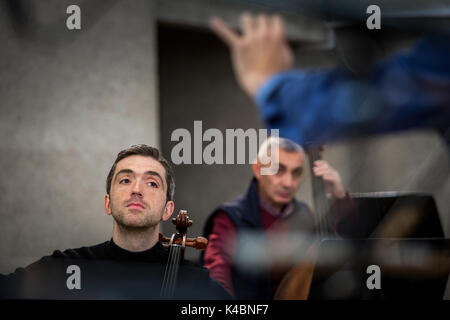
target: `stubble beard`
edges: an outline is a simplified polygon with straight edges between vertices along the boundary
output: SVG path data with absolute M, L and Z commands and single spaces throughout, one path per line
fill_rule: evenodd
M 160 223 L 161 219 L 162 213 L 158 215 L 151 213 L 151 208 L 146 208 L 145 212 L 137 213 L 135 214 L 139 215 L 143 215 L 142 219 L 129 221 L 131 220 L 126 217 L 134 213 L 129 213 L 127 209 L 121 209 L 115 210 L 113 205 L 111 202 L 111 212 L 114 220 L 120 229 L 128 231 L 142 231 L 150 229 L 153 229 Z

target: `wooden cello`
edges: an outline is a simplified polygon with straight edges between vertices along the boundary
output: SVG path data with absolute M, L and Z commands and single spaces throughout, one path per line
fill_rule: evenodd
M 176 218 L 172 218 L 172 222 L 176 227 L 176 232 L 170 237 L 164 237 L 160 232 L 159 236 L 159 240 L 164 246 L 169 248 L 169 255 L 164 275 L 160 293 L 160 299 L 170 299 L 174 297 L 179 268 L 181 262 L 184 257 L 185 247 L 192 247 L 198 250 L 205 250 L 208 242 L 208 241 L 205 237 L 190 238 L 186 238 L 187 230 L 194 222 L 190 220 L 186 210 L 180 210 Z
M 285 300 L 304 300 L 308 299 L 311 284 L 316 264 L 318 248 L 320 241 L 331 236 L 329 233 L 330 227 L 330 223 L 328 217 L 330 210 L 330 205 L 326 193 L 324 182 L 320 177 L 316 177 L 313 171 L 314 162 L 321 159 L 320 153 L 323 147 L 316 146 L 312 146 L 305 149 L 310 161 L 311 180 L 313 197 L 317 221 L 318 240 L 313 243 L 305 254 L 305 262 L 294 266 L 283 278 L 275 294 L 274 299 Z

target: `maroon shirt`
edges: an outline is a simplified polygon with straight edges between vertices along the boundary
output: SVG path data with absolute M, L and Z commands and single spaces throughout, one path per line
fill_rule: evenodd
M 231 276 L 231 269 L 233 262 L 233 258 L 236 251 L 237 239 L 237 229 L 226 213 L 222 211 L 217 213 L 213 219 L 213 226 L 212 231 L 208 239 L 209 241 L 204 257 L 204 266 L 210 270 L 210 276 L 220 282 L 225 289 L 234 297 L 235 297 Z M 272 232 L 272 230 L 281 231 L 289 231 L 289 226 L 277 220 L 282 216 L 289 215 L 292 211 L 292 206 L 288 205 L 279 213 L 265 202 L 260 200 L 260 214 L 263 227 L 266 232 Z M 335 201 L 332 210 L 335 216 L 334 232 L 336 236 L 340 236 L 337 231 L 339 221 L 350 213 L 354 218 L 358 216 L 355 204 L 347 193 L 346 197 Z M 272 270 L 270 274 L 270 278 L 272 290 L 275 291 L 286 271 Z

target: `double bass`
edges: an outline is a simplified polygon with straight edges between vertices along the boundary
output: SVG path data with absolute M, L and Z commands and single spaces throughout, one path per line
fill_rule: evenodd
M 324 239 L 332 236 L 329 232 L 331 224 L 328 218 L 330 210 L 330 204 L 326 192 L 324 182 L 321 178 L 314 175 L 313 168 L 314 161 L 321 160 L 321 155 L 322 147 L 318 146 L 312 146 L 305 149 L 310 161 L 311 178 L 313 197 L 317 221 L 318 240 L 313 243 L 305 254 L 305 263 L 301 263 L 291 268 L 281 281 L 275 294 L 274 299 L 281 300 L 304 300 L 308 299 L 311 284 L 316 264 L 319 242 Z
M 163 245 L 164 247 L 169 248 L 169 254 L 165 270 L 160 293 L 160 299 L 170 299 L 174 297 L 180 263 L 184 257 L 185 247 L 191 247 L 200 250 L 205 250 L 209 241 L 203 237 L 189 238 L 186 236 L 188 228 L 193 225 L 193 221 L 189 217 L 186 210 L 180 210 L 177 216 L 171 220 L 176 227 L 176 231 L 170 238 L 163 236 L 160 232 L 159 236 L 159 240 Z

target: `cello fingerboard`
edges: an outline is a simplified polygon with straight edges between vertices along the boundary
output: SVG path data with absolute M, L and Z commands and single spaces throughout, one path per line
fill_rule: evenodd
M 160 293 L 160 299 L 171 299 L 174 297 L 177 279 L 180 263 L 183 257 L 183 253 L 184 247 L 180 245 L 169 245 L 169 255 L 165 271 Z

